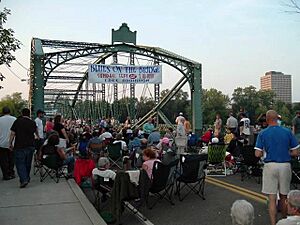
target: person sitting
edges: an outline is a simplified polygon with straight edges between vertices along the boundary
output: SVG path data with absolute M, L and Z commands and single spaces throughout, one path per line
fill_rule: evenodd
M 152 179 L 152 175 L 153 165 L 155 161 L 160 161 L 160 160 L 156 158 L 156 152 L 154 151 L 149 147 L 144 150 L 143 151 L 143 159 L 144 161 L 142 165 L 142 169 L 144 169 L 147 173 L 148 176 L 150 180 Z
M 89 133 L 83 133 L 80 137 L 79 139 L 78 150 L 81 157 L 88 157 L 88 147 L 89 139 L 89 135 L 86 135 Z
M 227 148 L 227 152 L 229 152 L 232 156 L 237 157 L 239 157 L 241 153 L 241 148 L 243 145 L 243 143 L 242 143 L 238 140 L 237 135 L 236 133 L 231 133 L 233 136 L 232 140 L 230 141 L 228 146 Z
M 300 224 L 300 190 L 292 190 L 288 193 L 287 198 L 287 208 L 289 216 L 287 218 L 279 220 L 276 225 L 296 225 Z
M 204 144 L 208 145 L 208 144 L 211 140 L 213 136 L 213 130 L 212 128 L 208 128 L 208 130 L 201 136 L 200 141 L 202 145 Z
M 231 208 L 231 211 L 232 225 L 253 225 L 254 215 L 254 209 L 252 205 L 252 204 L 245 200 L 236 200 L 233 204 Z
M 57 132 L 53 133 L 52 133 L 47 140 L 47 143 L 41 147 L 40 151 L 39 152 L 38 158 L 42 163 L 43 161 L 43 159 L 50 155 L 56 155 L 57 160 L 57 164 L 58 168 L 60 166 L 67 165 L 68 167 L 68 175 L 71 176 L 73 172 L 74 168 L 74 161 L 75 163 L 74 157 L 70 155 L 68 157 L 65 153 L 64 148 L 58 147 L 56 146 L 59 145 L 59 136 Z
M 138 136 L 138 131 L 140 130 L 135 130 L 133 133 L 133 135 L 130 141 L 129 140 L 128 149 L 129 153 L 133 152 L 136 149 L 141 147 L 141 140 Z
M 146 122 L 143 126 L 144 137 L 147 138 L 148 138 L 148 137 L 153 130 L 154 130 L 154 126 L 152 122 L 152 118 L 149 118 L 147 124 Z
M 119 143 L 121 143 L 121 149 L 123 152 L 127 151 L 127 147 L 126 143 L 123 139 L 122 133 L 118 133 L 116 136 L 116 140 L 112 143 L 114 144 Z
M 100 140 L 106 142 L 104 143 L 109 144 L 112 139 L 113 138 L 111 133 L 109 131 L 109 127 L 105 127 L 104 130 L 106 132 L 104 132 L 99 136 Z
M 224 137 L 224 142 L 225 144 L 229 144 L 231 141 L 235 136 L 231 130 L 230 129 L 226 129 L 226 133 Z
M 149 146 L 153 145 L 157 145 L 160 141 L 160 133 L 157 128 L 154 128 L 152 132 L 150 134 L 148 138 L 148 144 Z
M 98 161 L 97 168 L 94 168 L 92 171 L 93 176 L 97 175 L 101 177 L 110 179 L 115 180 L 116 174 L 117 173 L 112 170 L 108 168 L 110 168 L 110 163 L 107 157 L 100 157 Z

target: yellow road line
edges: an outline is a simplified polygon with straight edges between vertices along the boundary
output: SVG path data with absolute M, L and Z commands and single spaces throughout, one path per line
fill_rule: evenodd
M 239 186 L 234 185 L 220 180 L 210 177 L 206 177 L 206 179 L 211 180 L 211 181 L 219 183 L 224 185 L 227 186 L 238 189 L 239 190 L 243 192 L 247 192 L 248 193 L 256 196 L 262 198 L 267 198 L 266 196 L 260 193 L 255 192 L 248 189 L 243 188 Z
M 267 200 L 267 197 L 259 193 L 255 192 L 249 190 L 232 184 L 222 181 L 210 177 L 206 177 L 206 182 L 212 184 L 226 189 L 244 196 L 252 199 L 261 203 L 262 203 L 266 204 Z

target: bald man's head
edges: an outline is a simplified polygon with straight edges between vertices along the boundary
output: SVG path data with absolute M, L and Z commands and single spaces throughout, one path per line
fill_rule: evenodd
M 278 115 L 276 111 L 272 110 L 268 110 L 270 111 L 267 111 L 266 116 L 267 123 L 270 124 L 274 123 L 274 124 L 276 123 L 277 124 Z

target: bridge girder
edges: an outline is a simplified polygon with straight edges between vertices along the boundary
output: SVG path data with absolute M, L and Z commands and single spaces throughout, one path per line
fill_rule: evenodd
M 191 92 L 192 104 L 192 121 L 196 132 L 201 132 L 202 126 L 201 92 L 202 92 L 201 64 L 160 48 L 146 46 L 132 45 L 123 43 L 121 44 L 112 44 L 112 45 L 92 43 L 78 42 L 67 42 L 61 41 L 41 40 L 37 39 L 43 44 L 48 47 L 54 46 L 62 48 L 68 48 L 71 50 L 61 51 L 57 51 L 45 53 L 40 61 L 40 65 L 35 63 L 32 64 L 42 71 L 35 75 L 36 68 L 33 72 L 31 77 L 34 83 L 39 85 L 32 86 L 31 91 L 31 99 L 35 99 L 35 90 L 39 89 L 39 93 L 44 93 L 44 89 L 49 79 L 61 79 L 80 80 L 76 91 L 74 91 L 74 97 L 71 106 L 74 107 L 79 94 L 81 91 L 83 84 L 88 79 L 87 70 L 84 72 L 79 72 L 84 75 L 82 77 L 66 76 L 54 76 L 49 74 L 56 72 L 58 67 L 66 63 L 72 64 L 70 61 L 80 58 L 92 56 L 91 59 L 95 58 L 96 60 L 90 63 L 99 63 L 114 54 L 121 52 L 144 56 L 169 65 L 178 70 L 184 77 L 181 79 L 180 88 L 187 82 L 189 83 Z M 147 114 L 154 114 L 168 102 L 177 92 L 171 91 L 173 90 L 178 91 L 178 88 L 174 87 L 169 93 L 152 111 Z M 32 59 L 36 54 L 32 49 Z M 38 110 L 33 103 L 33 111 Z M 38 79 L 37 76 L 41 76 Z M 41 79 L 44 81 L 41 83 Z M 72 73 L 72 71 L 67 73 Z M 45 94 L 50 94 L 46 92 Z

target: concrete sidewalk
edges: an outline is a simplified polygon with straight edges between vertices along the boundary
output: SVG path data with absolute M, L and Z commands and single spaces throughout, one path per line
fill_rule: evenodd
M 3 225 L 57 225 L 61 224 L 66 225 L 107 225 L 99 215 L 93 206 L 88 200 L 81 190 L 77 185 L 73 179 L 68 180 L 62 179 L 56 184 L 52 179 L 48 178 L 44 181 L 40 183 L 38 175 L 32 175 L 31 181 L 26 188 L 20 189 L 19 186 L 18 178 L 7 181 L 0 180 L 0 224 Z

